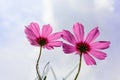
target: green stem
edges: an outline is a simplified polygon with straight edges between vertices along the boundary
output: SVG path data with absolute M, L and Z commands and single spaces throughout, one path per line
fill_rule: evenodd
M 42 48 L 43 47 L 40 47 L 40 50 L 39 54 L 36 65 L 36 70 L 38 78 L 38 80 L 42 80 L 41 76 L 39 72 L 39 66 L 38 68 L 39 64 L 39 61 L 41 56 Z
M 82 54 L 81 52 L 80 57 L 79 66 L 78 71 L 74 79 L 75 80 L 77 80 L 78 76 L 80 72 L 82 59 Z

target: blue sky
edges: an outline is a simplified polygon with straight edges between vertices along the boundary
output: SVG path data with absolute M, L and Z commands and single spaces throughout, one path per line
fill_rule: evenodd
M 119 51 L 120 47 L 119 42 L 120 38 L 119 34 L 120 24 L 120 4 L 119 0 L 90 0 L 92 1 L 84 0 L 31 0 L 0 0 L 0 80 L 34 80 L 36 76 L 35 66 L 37 55 L 38 57 L 39 48 L 30 45 L 28 41 L 25 36 L 24 31 L 25 26 L 29 24 L 31 22 L 38 22 L 41 26 L 44 24 L 50 24 L 53 26 L 54 32 L 60 31 L 63 29 L 67 29 L 71 31 L 72 31 L 72 27 L 75 22 L 79 22 L 83 24 L 85 27 L 85 33 L 87 34 L 88 31 L 97 26 L 99 26 L 100 32 L 101 32 L 99 38 L 96 40 L 107 40 L 111 41 L 111 47 L 104 51 L 108 54 L 106 59 L 102 61 L 96 60 L 98 65 L 94 66 L 87 66 L 83 60 L 82 66 L 81 73 L 79 77 L 79 80 L 120 80 L 120 68 L 119 70 L 120 64 L 119 65 L 120 57 L 119 59 L 120 54 Z M 43 50 L 41 59 L 40 64 L 40 68 L 43 70 L 44 65 L 49 61 L 50 61 L 50 65 L 54 68 L 58 80 L 60 80 L 67 75 L 71 69 L 73 69 L 75 65 L 77 65 L 79 60 L 79 56 L 77 55 L 71 54 L 73 55 L 67 55 L 63 53 L 62 48 L 56 48 L 53 50 L 49 51 L 46 49 Z M 52 75 L 50 71 L 48 74 L 48 80 L 54 80 Z M 72 80 L 73 77 L 76 70 L 68 79 L 68 80 Z

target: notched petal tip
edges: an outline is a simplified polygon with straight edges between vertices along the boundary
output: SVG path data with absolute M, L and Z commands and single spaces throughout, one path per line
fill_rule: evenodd
M 52 32 L 52 28 L 50 24 L 46 24 L 48 25 L 43 25 L 42 30 L 42 36 L 44 37 L 48 37 Z
M 111 42 L 109 41 L 105 41 L 108 43 L 106 44 L 111 44 Z
M 98 31 L 99 27 L 97 26 L 93 29 L 97 29 Z
M 101 50 L 109 48 L 111 43 L 110 41 L 98 41 L 91 44 L 91 46 L 92 49 L 103 49 Z
M 91 31 L 90 31 L 86 37 L 86 38 L 85 42 L 90 43 L 96 39 L 99 35 L 100 33 L 98 29 L 98 27 L 93 28 Z
M 90 54 L 94 57 L 100 60 L 104 60 L 107 56 L 107 54 L 101 51 L 93 50 L 89 52 L 91 53 Z
M 76 40 L 78 41 L 82 41 L 84 38 L 84 26 L 81 24 L 77 22 L 77 24 L 76 22 L 73 26 L 73 31 L 75 35 Z

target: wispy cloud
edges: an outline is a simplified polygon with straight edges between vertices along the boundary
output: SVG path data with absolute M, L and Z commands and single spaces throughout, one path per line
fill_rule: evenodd
M 105 61 L 97 61 L 98 65 L 89 67 L 83 62 L 81 73 L 79 79 L 84 80 L 88 80 L 86 79 L 93 80 L 118 80 L 120 79 L 119 75 L 120 73 L 119 69 L 120 65 L 118 64 L 119 58 L 119 51 L 118 51 L 120 47 L 118 44 L 120 39 L 119 34 L 120 17 L 119 0 L 118 2 L 114 0 L 99 0 L 101 1 L 95 0 L 90 1 L 84 0 L 58 0 L 60 1 L 54 0 L 29 0 L 31 1 L 25 0 L 27 1 L 23 0 L 18 1 L 14 0 L 1 0 L 0 3 L 0 14 L 1 12 L 0 21 L 0 37 L 1 35 L 0 42 L 0 76 L 1 74 L 0 80 L 31 80 L 35 79 L 36 76 L 35 67 L 36 58 L 38 54 L 39 50 L 39 48 L 35 48 L 30 45 L 25 36 L 24 31 L 24 26 L 27 26 L 31 21 L 38 22 L 41 26 L 44 24 L 48 24 L 48 23 L 52 25 L 54 29 L 54 33 L 56 31 L 60 31 L 63 29 L 67 29 L 72 31 L 72 27 L 75 22 L 80 22 L 84 24 L 85 26 L 85 32 L 86 32 L 96 26 L 100 26 L 99 27 L 101 34 L 99 39 L 111 40 L 111 49 L 104 51 L 107 52 L 108 56 Z M 67 55 L 63 53 L 62 48 L 56 48 L 53 50 L 49 51 L 45 49 L 43 51 L 40 64 L 40 68 L 43 69 L 44 65 L 49 61 L 51 62 L 51 66 L 55 69 L 56 76 L 58 77 L 58 80 L 60 80 L 72 69 L 73 69 L 76 64 L 78 64 L 79 57 L 76 55 Z M 50 77 L 51 73 L 50 71 L 49 76 L 50 80 L 53 80 L 53 77 Z M 72 76 L 67 80 L 73 80 L 71 79 L 74 75 L 73 73 Z

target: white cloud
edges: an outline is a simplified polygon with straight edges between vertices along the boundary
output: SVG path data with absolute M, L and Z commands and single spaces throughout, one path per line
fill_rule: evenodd
M 54 0 L 34 0 L 28 1 L 22 0 L 18 1 L 14 0 L 1 0 L 0 3 L 0 14 L 1 12 L 0 21 L 0 37 L 1 35 L 0 42 L 0 76 L 1 74 L 0 80 L 32 80 L 36 77 L 35 66 L 36 58 L 38 54 L 39 50 L 38 48 L 35 48 L 30 45 L 25 36 L 24 31 L 24 26 L 29 24 L 30 22 L 34 21 L 39 22 L 40 25 L 50 23 L 54 28 L 54 30 L 59 30 L 60 32 L 63 28 L 72 31 L 72 27 L 73 23 L 78 22 L 82 22 L 85 27 L 85 32 L 86 34 L 89 29 L 91 29 L 97 25 L 100 25 L 100 33 L 101 31 L 100 39 L 111 39 L 112 43 L 112 48 L 108 50 L 107 55 L 108 53 L 108 59 L 104 61 L 99 61 L 97 60 L 98 65 L 94 67 L 93 66 L 89 67 L 85 64 L 84 60 L 83 59 L 82 71 L 81 69 L 80 79 L 83 80 L 99 80 L 99 78 L 103 80 L 119 80 L 119 74 L 120 74 L 118 61 L 120 60 L 119 57 L 119 50 L 120 46 L 116 44 L 118 44 L 119 36 L 119 25 L 120 25 L 119 21 L 118 13 L 114 11 L 115 7 L 113 6 L 115 5 L 114 0 L 95 0 L 91 1 L 83 0 L 62 0 L 58 1 Z M 40 66 L 42 70 L 44 66 L 48 61 L 51 61 L 51 65 L 55 70 L 55 72 L 58 78 L 58 80 L 60 80 L 77 64 L 78 64 L 79 57 L 76 55 L 67 55 L 63 53 L 62 48 L 55 48 L 55 49 L 51 51 L 44 49 L 42 53 L 41 61 Z M 67 80 L 71 80 L 75 74 L 72 74 L 70 78 Z M 102 77 L 103 75 L 104 74 L 107 76 Z M 52 73 L 49 73 L 49 78 L 51 74 Z M 113 15 L 118 14 L 115 16 Z M 106 75 L 109 74 L 109 76 Z
M 114 0 L 94 0 L 96 10 L 99 10 L 102 9 L 100 10 L 104 9 L 113 10 L 114 9 L 113 4 L 114 4 Z
M 43 15 L 42 20 L 43 18 L 44 23 L 55 23 L 53 13 L 52 4 L 50 0 L 49 1 L 47 0 L 43 0 Z

